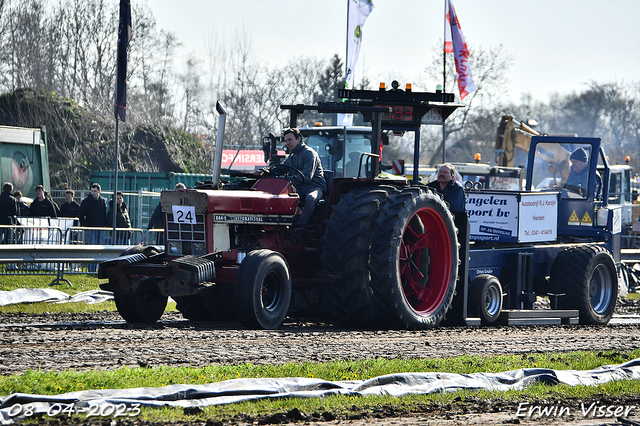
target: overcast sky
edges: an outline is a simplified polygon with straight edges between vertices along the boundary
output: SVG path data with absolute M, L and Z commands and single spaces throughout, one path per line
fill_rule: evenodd
M 530 93 L 537 99 L 546 101 L 551 93 L 558 92 L 562 94 L 583 90 L 589 81 L 604 83 L 616 81 L 640 82 L 640 22 L 640 0 L 452 0 L 465 37 L 469 44 L 487 49 L 503 45 L 504 50 L 515 57 L 509 72 L 510 84 L 505 90 L 511 100 L 518 101 L 522 93 Z M 271 65 L 281 65 L 300 55 L 328 59 L 337 53 L 344 61 L 347 0 L 181 0 L 148 0 L 147 5 L 153 12 L 159 28 L 174 32 L 183 44 L 183 50 L 204 58 L 204 47 L 209 40 L 243 34 L 249 35 L 256 61 Z M 425 82 L 424 71 L 432 57 L 432 49 L 444 36 L 444 0 L 373 0 L 374 8 L 364 25 L 362 49 L 355 73 L 356 83 L 362 76 L 363 70 L 376 86 L 378 81 L 396 78 L 401 84 Z M 430 91 L 435 90 L 435 86 L 421 88 Z

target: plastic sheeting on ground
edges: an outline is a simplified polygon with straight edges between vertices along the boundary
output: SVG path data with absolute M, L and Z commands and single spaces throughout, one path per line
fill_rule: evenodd
M 557 370 L 537 368 L 513 370 L 500 373 L 483 373 L 461 374 L 431 372 L 427 373 L 404 373 L 381 376 L 367 380 L 339 381 L 333 382 L 310 378 L 248 379 L 236 379 L 204 385 L 174 385 L 156 388 L 138 388 L 115 390 L 91 390 L 74 392 L 51 396 L 18 393 L 0 398 L 0 420 L 2 424 L 10 424 L 25 418 L 25 413 L 55 415 L 70 407 L 78 414 L 113 415 L 118 412 L 123 416 L 134 416 L 139 406 L 164 407 L 197 407 L 226 404 L 266 398 L 310 398 L 341 394 L 354 396 L 383 395 L 427 394 L 454 391 L 462 389 L 475 390 L 481 389 L 503 391 L 521 389 L 533 383 L 580 385 L 598 385 L 614 380 L 631 379 L 640 380 L 640 358 L 618 365 L 609 365 L 586 371 L 572 370 Z
M 99 303 L 113 299 L 113 292 L 98 290 L 93 290 L 79 293 L 73 296 L 61 291 L 54 289 L 17 289 L 9 291 L 0 291 L 0 306 L 3 306 L 20 303 L 51 302 L 60 303 L 77 302 L 90 303 L 88 304 Z

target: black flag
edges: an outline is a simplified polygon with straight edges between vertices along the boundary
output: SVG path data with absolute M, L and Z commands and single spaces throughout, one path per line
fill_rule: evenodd
M 130 0 L 120 0 L 120 16 L 118 33 L 117 52 L 116 98 L 115 103 L 115 117 L 124 122 L 126 111 L 126 84 L 127 62 L 127 47 L 130 41 L 132 32 L 131 21 L 131 11 Z

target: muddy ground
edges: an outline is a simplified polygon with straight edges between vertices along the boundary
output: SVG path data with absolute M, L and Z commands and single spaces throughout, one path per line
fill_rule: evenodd
M 228 365 L 249 362 L 256 364 L 379 358 L 433 358 L 465 355 L 529 354 L 555 351 L 564 352 L 582 350 L 622 352 L 640 348 L 640 325 L 575 326 L 445 327 L 423 331 L 368 331 L 343 329 L 324 324 L 289 322 L 276 331 L 248 330 L 235 323 L 201 323 L 184 321 L 179 313 L 165 313 L 160 323 L 148 326 L 124 324 L 116 313 L 101 312 L 93 314 L 64 314 L 46 315 L 0 314 L 0 373 L 4 375 L 24 373 L 28 369 L 44 371 L 111 369 L 127 366 L 204 366 L 213 364 Z M 285 423 L 296 420 L 308 424 L 435 424 L 497 424 L 518 422 L 522 424 L 561 424 L 549 418 L 526 419 L 516 417 L 517 407 L 510 403 L 475 401 L 471 400 L 447 407 L 426 407 L 424 413 L 399 413 L 388 407 L 376 413 L 358 413 L 352 418 L 333 419 L 328 416 L 307 414 L 303 417 L 285 414 L 257 419 L 230 419 L 231 423 Z M 569 424 L 615 424 L 615 419 L 597 419 L 578 416 L 573 419 L 562 419 Z M 640 301 L 625 301 L 616 312 L 620 314 L 640 314 Z M 640 400 L 609 401 L 613 404 L 638 406 L 627 419 L 640 422 Z

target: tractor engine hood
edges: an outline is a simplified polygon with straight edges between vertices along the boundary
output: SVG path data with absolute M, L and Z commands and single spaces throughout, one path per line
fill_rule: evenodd
M 248 190 L 201 190 L 189 189 L 185 190 L 163 191 L 161 195 L 162 210 L 171 213 L 173 206 L 194 206 L 197 214 L 214 213 L 232 213 L 280 215 L 291 215 L 295 214 L 298 199 L 298 195 L 290 182 L 284 179 L 270 178 L 261 178 Z

